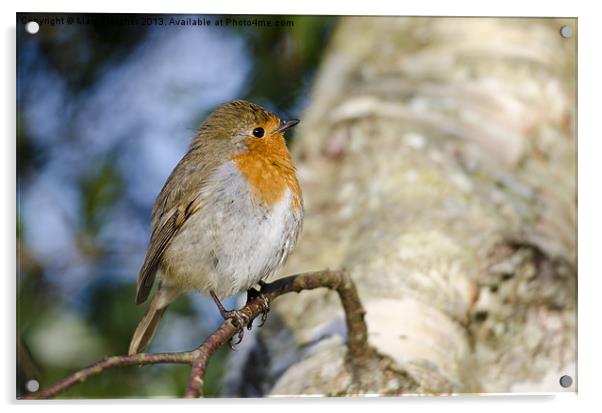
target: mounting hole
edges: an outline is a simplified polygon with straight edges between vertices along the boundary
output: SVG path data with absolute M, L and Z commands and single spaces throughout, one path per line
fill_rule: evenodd
M 25 26 L 25 30 L 30 34 L 35 34 L 39 31 L 40 27 L 38 23 L 34 21 L 29 21 Z
M 568 38 L 572 37 L 573 33 L 573 31 L 572 27 L 568 26 L 562 26 L 560 29 L 560 35 L 564 38 Z
M 565 375 L 564 375 L 560 378 L 559 382 L 560 384 L 563 388 L 567 388 L 569 387 L 573 384 L 573 380 L 571 376 Z
M 40 388 L 38 380 L 32 379 L 26 382 L 26 389 L 30 392 L 35 392 Z

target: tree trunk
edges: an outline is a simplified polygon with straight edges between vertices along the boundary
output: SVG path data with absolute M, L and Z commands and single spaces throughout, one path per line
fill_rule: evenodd
M 565 373 L 575 378 L 576 346 L 576 164 L 575 114 L 576 39 L 560 37 L 559 28 L 566 23 L 576 31 L 576 20 L 441 18 L 360 18 L 342 18 L 317 76 L 309 109 L 303 118 L 293 147 L 304 194 L 306 217 L 300 242 L 282 274 L 324 269 L 347 269 L 356 283 L 366 311 L 371 344 L 386 361 L 386 380 L 377 380 L 371 390 L 378 393 L 503 392 L 562 391 L 557 379 Z M 352 387 L 344 362 L 346 349 L 342 309 L 334 293 L 314 290 L 276 301 L 269 324 L 257 330 L 230 362 L 236 365 L 227 381 L 230 394 L 350 394 Z

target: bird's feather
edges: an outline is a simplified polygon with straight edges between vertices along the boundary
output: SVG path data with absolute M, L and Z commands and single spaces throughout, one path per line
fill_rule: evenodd
M 215 167 L 213 162 L 202 162 L 191 165 L 184 162 L 189 152 L 176 167 L 165 184 L 155 202 L 153 209 L 151 236 L 145 259 L 138 276 L 136 299 L 137 304 L 144 302 L 148 297 L 152 288 L 163 254 L 174 237 L 186 222 L 190 216 L 198 211 L 202 206 L 201 195 L 204 181 Z

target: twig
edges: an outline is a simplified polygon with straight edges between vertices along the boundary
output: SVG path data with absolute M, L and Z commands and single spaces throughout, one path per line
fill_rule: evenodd
M 66 390 L 79 382 L 82 382 L 91 377 L 97 375 L 110 368 L 134 365 L 145 365 L 165 363 L 191 364 L 196 356 L 196 351 L 188 352 L 165 353 L 145 354 L 138 354 L 127 356 L 116 356 L 108 357 L 91 365 L 75 373 L 52 386 L 26 396 L 22 399 L 48 399 Z
M 197 356 L 192 362 L 192 367 L 190 377 L 185 394 L 185 398 L 197 398 L 203 395 L 204 374 L 205 374 L 207 363 L 211 355 L 220 347 L 230 340 L 240 329 L 234 326 L 229 319 L 221 325 L 219 329 L 215 332 L 199 347 Z M 245 309 L 249 307 L 247 305 Z
M 100 373 L 110 368 L 137 365 L 168 363 L 190 364 L 192 368 L 185 394 L 186 398 L 196 398 L 202 396 L 204 375 L 208 361 L 214 352 L 229 341 L 243 326 L 235 326 L 230 320 L 226 321 L 196 349 L 188 352 L 145 354 L 109 357 L 73 374 L 52 386 L 23 397 L 25 399 L 45 399 L 53 397 L 74 385 Z M 336 290 L 344 307 L 348 334 L 348 362 L 355 378 L 366 365 L 373 353 L 367 342 L 367 329 L 364 319 L 365 313 L 353 282 L 345 272 L 325 270 L 289 276 L 264 285 L 261 292 L 269 302 L 286 293 L 321 288 Z M 240 310 L 246 314 L 249 320 L 254 320 L 263 310 L 263 299 L 258 296 L 251 300 Z

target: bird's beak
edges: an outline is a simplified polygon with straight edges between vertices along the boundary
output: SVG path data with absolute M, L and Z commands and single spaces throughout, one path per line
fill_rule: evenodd
M 292 120 L 285 121 L 280 124 L 279 128 L 274 131 L 274 133 L 283 133 L 289 129 L 296 125 L 301 121 L 297 119 L 290 119 Z

